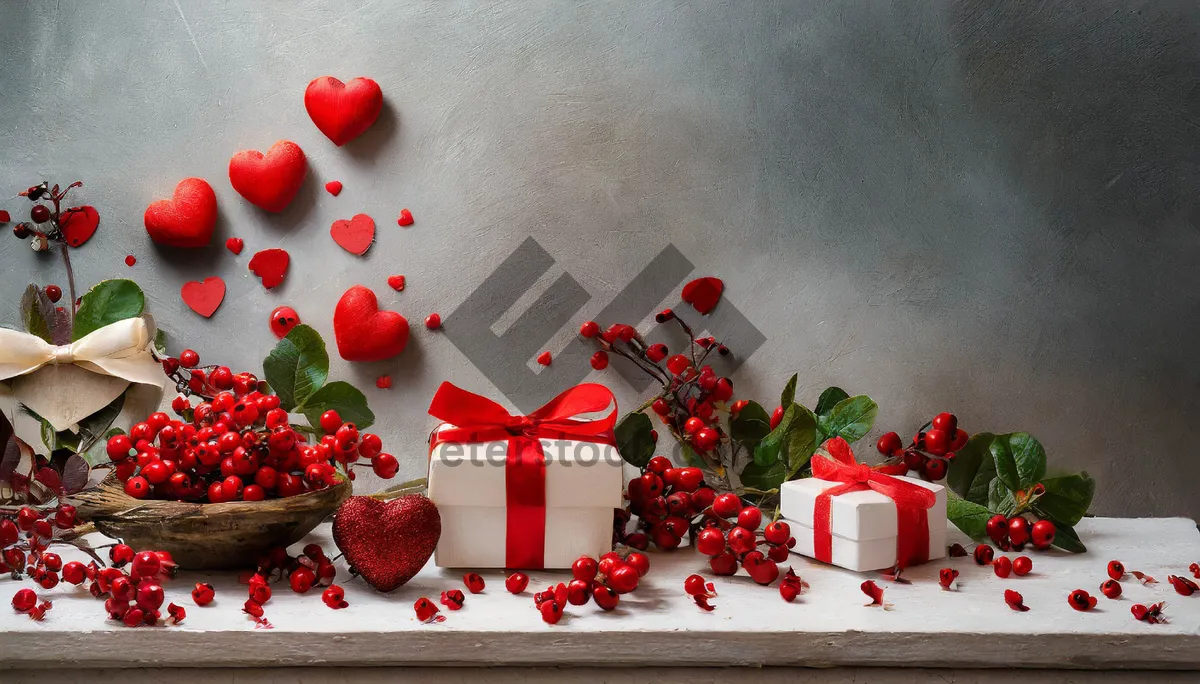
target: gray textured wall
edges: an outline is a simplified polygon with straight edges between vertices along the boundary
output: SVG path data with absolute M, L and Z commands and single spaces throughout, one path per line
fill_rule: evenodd
M 1200 8 L 1191 2 L 579 2 L 164 2 L 5 2 L 0 8 L 0 185 L 14 192 L 41 178 L 88 183 L 81 196 L 102 212 L 101 232 L 76 255 L 81 282 L 131 275 L 144 285 L 160 324 L 209 359 L 255 369 L 272 342 L 266 313 L 286 302 L 329 337 L 333 303 L 349 284 L 366 283 L 417 326 L 410 349 L 391 362 L 353 367 L 338 360 L 333 375 L 367 386 L 385 437 L 412 476 L 423 468 L 427 401 L 441 379 L 488 391 L 487 379 L 444 337 L 418 327 L 426 312 L 451 312 L 526 237 L 533 236 L 557 262 L 542 284 L 567 271 L 593 296 L 573 320 L 597 313 L 659 250 L 672 243 L 703 272 L 725 277 L 728 297 L 768 338 L 735 376 L 740 394 L 772 401 L 786 375 L 799 371 L 806 402 L 829 382 L 872 395 L 881 403 L 880 428 L 909 430 L 937 410 L 955 409 L 967 429 L 1033 431 L 1059 466 L 1089 469 L 1099 480 L 1098 513 L 1200 515 L 1194 424 L 1200 399 L 1197 331 Z M 227 161 L 238 148 L 265 148 L 280 137 L 297 141 L 310 157 L 310 182 L 286 214 L 267 217 L 236 196 L 226 180 Z M 152 245 L 140 225 L 143 208 L 189 174 L 209 178 L 222 204 L 217 246 L 198 252 L 168 252 Z M 378 79 L 389 105 L 382 120 L 359 142 L 337 150 L 310 123 L 301 104 L 306 82 L 321 74 Z M 16 322 L 16 298 L 25 282 L 61 282 L 60 265 L 9 236 L 1 239 L 3 320 Z M 328 224 L 362 210 L 376 217 L 381 237 L 364 260 L 333 247 Z M 202 320 L 184 307 L 177 293 L 182 282 L 215 273 L 227 278 L 230 294 L 213 320 Z M 294 263 L 286 284 L 267 294 L 245 269 L 253 251 L 278 244 L 290 250 Z M 219 245 L 230 234 L 245 238 L 247 250 L 236 259 Z M 405 231 L 393 223 L 400 206 L 412 207 L 418 223 Z M 393 294 L 383 281 L 395 271 L 408 275 L 408 290 Z M 390 372 L 397 386 L 387 393 L 370 386 L 379 372 Z M 615 375 L 603 375 L 629 404 L 637 398 Z M 319 187 L 338 178 L 347 188 L 335 199 Z M 561 349 L 573 335 L 567 326 L 548 347 Z M 22 199 L 0 205 L 23 215 Z

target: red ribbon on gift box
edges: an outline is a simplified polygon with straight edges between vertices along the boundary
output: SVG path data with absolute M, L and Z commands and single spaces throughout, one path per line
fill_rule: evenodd
M 842 494 L 870 489 L 885 495 L 896 503 L 898 524 L 897 545 L 897 563 L 901 568 L 929 560 L 929 533 L 927 511 L 935 504 L 936 498 L 932 491 L 920 486 L 891 476 L 898 473 L 896 467 L 884 466 L 874 468 L 856 461 L 849 445 L 842 437 L 836 437 L 826 442 L 824 447 L 830 458 L 817 454 L 811 461 L 814 478 L 843 483 L 821 493 L 815 500 L 813 523 L 815 558 L 829 564 L 832 559 L 831 498 Z
M 512 415 L 500 404 L 444 381 L 434 396 L 428 411 L 433 416 L 452 425 L 434 434 L 430 449 L 444 442 L 484 442 L 507 440 L 506 473 L 506 566 L 510 568 L 539 569 L 544 567 L 546 508 L 546 461 L 540 439 L 584 441 L 615 446 L 614 428 L 617 412 L 615 397 L 606 386 L 590 383 L 573 386 L 527 416 Z M 597 413 L 610 410 L 603 418 L 582 419 L 577 416 Z

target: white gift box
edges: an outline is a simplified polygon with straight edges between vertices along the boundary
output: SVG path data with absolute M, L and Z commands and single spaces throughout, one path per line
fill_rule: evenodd
M 830 497 L 830 527 L 832 535 L 831 563 L 853 571 L 868 571 L 893 568 L 897 560 L 898 518 L 895 502 L 883 494 L 867 488 Z M 792 551 L 815 559 L 813 523 L 814 507 L 818 496 L 825 491 L 843 485 L 839 482 L 809 478 L 785 482 L 781 487 L 781 514 L 790 526 L 797 542 Z M 946 556 L 946 492 L 942 485 L 904 476 L 893 476 L 899 479 L 932 491 L 936 500 L 934 506 L 927 510 L 930 561 Z
M 508 529 L 506 460 L 509 446 L 508 440 L 484 442 L 439 442 L 430 454 L 428 494 L 440 511 L 442 534 L 434 555 L 436 565 L 450 568 L 507 568 L 508 535 L 528 532 Z M 623 506 L 622 459 L 614 446 L 584 441 L 540 439 L 545 459 L 545 502 L 544 569 L 567 568 L 584 553 L 596 558 L 612 549 L 614 510 Z

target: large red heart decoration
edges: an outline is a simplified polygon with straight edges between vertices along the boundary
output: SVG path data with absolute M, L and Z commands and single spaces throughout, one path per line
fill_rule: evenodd
M 349 220 L 339 220 L 334 222 L 331 227 L 331 236 L 336 243 L 348 252 L 361 256 L 372 246 L 375 237 L 376 227 L 372 218 L 365 214 L 357 214 Z
M 301 187 L 307 171 L 306 158 L 301 148 L 291 141 L 281 140 L 273 145 L 265 155 L 257 150 L 243 150 L 234 154 L 229 163 L 229 179 L 234 189 L 251 203 L 267 211 L 275 213 L 283 211 L 293 199 Z
M 313 80 L 307 87 L 304 97 L 305 108 L 317 128 L 339 147 L 359 136 L 375 122 L 382 110 L 383 98 L 379 85 L 371 79 L 362 77 L 355 78 L 345 84 L 337 78 L 325 76 Z
M 288 252 L 278 247 L 257 252 L 251 259 L 248 265 L 250 270 L 261 279 L 263 286 L 267 289 L 271 289 L 281 284 L 284 279 L 290 260 Z
M 440 515 L 436 506 L 430 499 L 420 495 L 407 495 L 385 503 L 367 496 L 353 496 L 341 505 L 336 513 L 332 528 L 335 544 L 344 555 L 347 562 L 367 582 L 379 591 L 389 592 L 406 583 L 422 569 L 434 552 L 441 533 Z
M 336 344 L 341 358 L 350 361 L 380 361 L 400 354 L 406 346 L 409 336 L 409 323 L 403 316 L 393 311 L 380 311 L 375 293 L 364 286 L 356 285 L 345 292 L 335 307 L 333 323 Z
M 202 281 L 193 281 L 185 283 L 181 290 L 182 299 L 193 311 L 207 318 L 212 315 L 222 302 L 226 292 L 226 285 L 220 277 L 214 276 L 206 278 Z
M 683 301 L 690 304 L 702 315 L 709 313 L 717 304 L 724 287 L 722 279 L 713 277 L 703 277 L 691 281 L 685 285 L 682 291 L 682 297 Z
M 146 231 L 156 243 L 177 247 L 203 247 L 209 243 L 217 221 L 217 206 L 215 192 L 203 178 L 188 178 L 178 182 L 172 199 L 153 202 L 145 211 L 144 220 Z
M 72 247 L 78 247 L 86 242 L 95 233 L 100 219 L 97 211 L 93 206 L 86 205 L 79 207 L 71 208 L 62 212 L 59 223 L 65 242 Z

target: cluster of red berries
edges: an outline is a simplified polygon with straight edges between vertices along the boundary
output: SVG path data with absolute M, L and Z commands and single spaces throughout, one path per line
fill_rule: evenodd
M 31 246 L 34 252 L 47 250 L 51 241 L 64 242 L 65 238 L 62 227 L 70 218 L 72 214 L 84 211 L 82 206 L 63 210 L 61 206 L 66 197 L 72 189 L 83 186 L 82 182 L 77 181 L 62 189 L 57 183 L 52 187 L 45 181 L 18 194 L 25 197 L 34 203 L 30 210 L 30 222 L 18 222 L 12 228 L 13 235 L 20 240 L 32 237 Z M 53 204 L 53 210 L 48 206 L 40 202 L 47 200 Z
M 991 517 L 986 524 L 986 534 L 1003 551 L 1021 551 L 1027 543 L 1039 550 L 1049 549 L 1055 539 L 1056 527 L 1051 520 L 1036 520 L 1031 524 L 1025 515 L 1019 515 L 1009 518 L 1000 514 Z M 1040 495 L 1039 488 L 1044 489 L 1040 483 L 1033 490 L 1036 495 Z
M 928 425 L 928 429 L 916 432 L 908 448 L 904 448 L 900 437 L 896 432 L 889 432 L 880 437 L 876 446 L 878 451 L 896 463 L 902 462 L 910 471 L 918 472 L 923 479 L 933 482 L 942 480 L 947 474 L 950 462 L 955 456 L 955 452 L 965 446 L 969 438 L 969 434 L 958 428 L 958 421 L 954 414 L 944 412 L 936 415 Z
M 1017 576 L 1024 576 L 1030 573 L 1033 567 L 1032 560 L 1026 556 L 1020 556 L 1014 559 L 1003 556 L 996 558 L 994 549 L 986 544 L 980 544 L 974 549 L 973 558 L 977 564 L 983 566 L 992 565 L 993 570 L 997 577 L 1006 578 L 1013 574 Z
M 630 593 L 636 590 L 642 577 L 648 573 L 651 561 L 645 554 L 635 551 L 623 557 L 614 551 L 603 554 L 598 560 L 585 555 L 576 560 L 571 567 L 573 578 L 569 583 L 561 583 L 534 594 L 534 603 L 546 623 L 555 624 L 560 621 L 568 605 L 581 606 L 593 600 L 602 610 L 611 611 L 617 607 L 620 595 Z M 523 593 L 529 584 L 529 577 L 519 571 L 506 578 L 506 589 L 513 594 Z
M 160 610 L 165 598 L 162 582 L 175 576 L 177 568 L 168 552 L 143 551 L 135 553 L 132 548 L 124 544 L 117 544 L 110 548 L 110 568 L 95 569 L 96 578 L 92 586 L 92 595 L 103 596 L 106 592 L 105 609 L 111 619 L 120 621 L 127 626 L 156 625 L 162 616 Z M 175 624 L 182 621 L 186 615 L 185 609 L 171 602 L 166 609 L 170 618 Z M 129 569 L 127 573 L 120 569 L 127 565 Z
M 651 459 L 643 469 L 641 476 L 633 479 L 628 483 L 626 497 L 630 502 L 628 510 L 618 510 L 614 523 L 614 542 L 624 544 L 638 550 L 646 550 L 651 542 L 660 549 L 669 550 L 679 547 L 695 518 L 713 504 L 716 497 L 714 489 L 704 486 L 703 472 L 696 467 L 676 468 L 666 457 L 658 456 Z M 626 533 L 627 524 L 633 514 L 638 517 L 637 528 L 633 533 Z
M 424 623 L 445 621 L 435 603 L 423 596 L 414 603 L 414 610 L 419 621 Z M 465 604 L 466 596 L 460 589 L 451 589 L 441 592 L 439 602 L 449 610 L 454 611 L 460 610 Z M 479 574 L 471 572 L 463 576 L 463 581 L 469 592 L 477 595 L 485 590 L 485 581 Z
M 288 412 L 279 407 L 279 396 L 261 393 L 257 380 L 250 374 L 233 375 L 227 367 L 218 367 L 202 377 L 193 372 L 189 382 L 211 383 L 218 393 L 193 407 L 189 398 L 180 394 L 171 405 L 182 421 L 158 411 L 132 427 L 128 435 L 115 435 L 108 440 L 107 451 L 126 493 L 135 498 L 158 498 L 218 503 L 240 500 L 251 501 L 288 497 L 332 486 L 339 481 L 337 464 L 353 480 L 350 466 L 365 457 L 378 477 L 392 478 L 398 470 L 397 458 L 382 451 L 382 441 L 376 434 L 360 433 L 353 423 L 344 422 L 335 411 L 326 411 L 319 420 L 324 437 L 310 445 L 305 435 L 290 424 Z M 165 359 L 193 369 L 200 361 L 195 351 L 185 350 L 178 359 Z
M 725 493 L 716 497 L 706 516 L 703 529 L 697 534 L 696 545 L 699 552 L 710 557 L 710 567 L 715 574 L 725 576 L 734 575 L 740 565 L 757 584 L 769 585 L 779 577 L 778 563 L 785 561 L 796 542 L 786 522 L 776 521 L 766 525 L 760 537 L 757 532 L 763 520 L 761 510 L 754 506 L 745 506 L 737 494 Z M 758 549 L 764 545 L 767 549 L 765 554 Z
M 48 547 L 55 542 L 56 531 L 72 530 L 76 523 L 76 510 L 74 506 L 59 503 L 52 516 L 28 507 L 22 507 L 15 516 L 0 517 L 0 573 L 10 573 L 14 580 L 26 574 L 46 589 L 52 589 L 59 581 L 59 572 L 63 567 L 60 556 L 48 551 Z
M 291 556 L 284 547 L 275 547 L 258 560 L 256 571 L 248 578 L 248 597 L 242 609 L 255 620 L 257 627 L 270 627 L 264 617 L 264 606 L 272 596 L 270 582 L 287 579 L 291 591 L 304 595 L 314 588 L 325 587 L 322 597 L 323 602 L 333 610 L 348 607 L 342 588 L 332 582 L 336 575 L 335 567 L 319 545 L 311 543 L 303 547 L 300 556 Z M 198 582 L 193 592 L 193 599 L 200 605 L 207 605 L 212 599 L 212 586 Z

